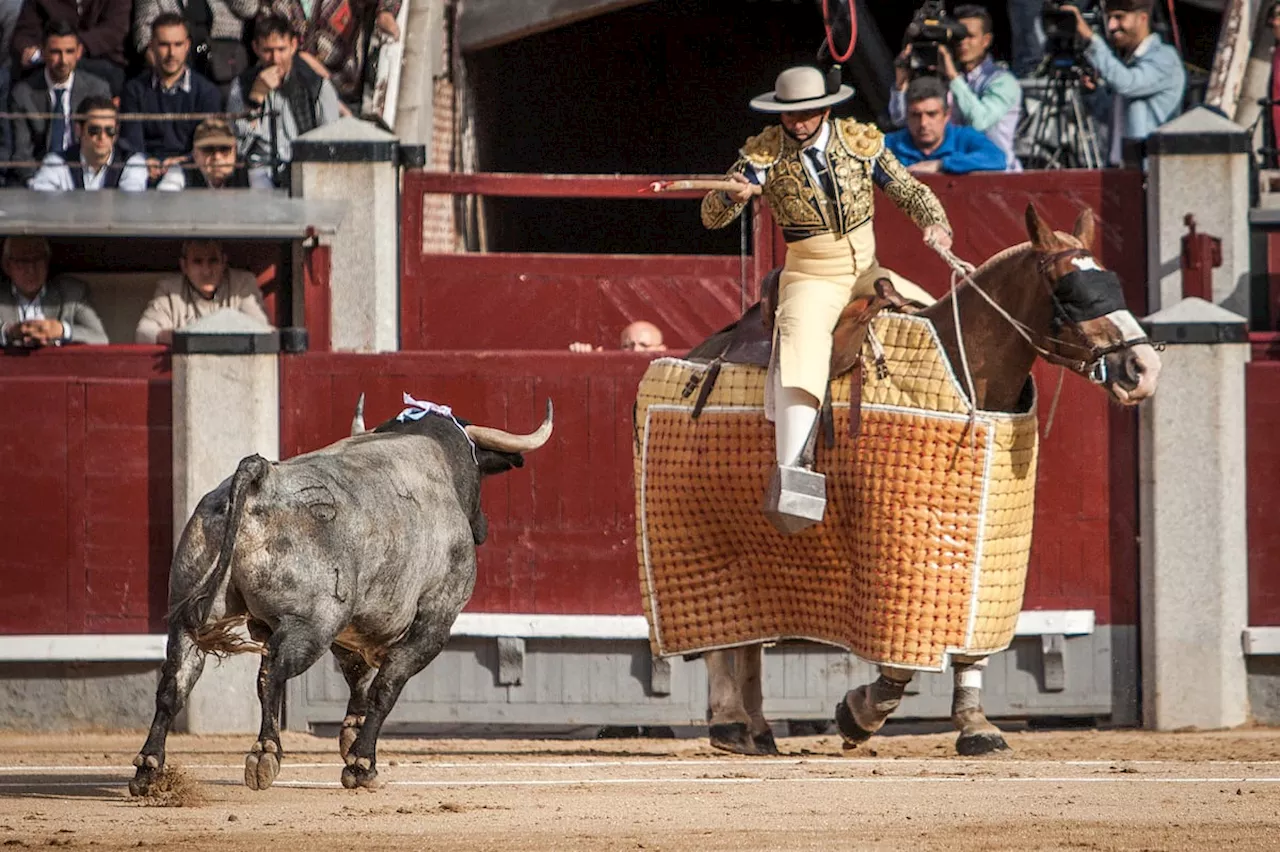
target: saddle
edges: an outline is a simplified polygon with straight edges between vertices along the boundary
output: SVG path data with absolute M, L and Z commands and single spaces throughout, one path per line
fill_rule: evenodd
M 761 300 L 749 308 L 740 319 L 714 334 L 689 352 L 689 359 L 710 359 L 710 365 L 701 378 L 699 393 L 691 413 L 691 418 L 698 418 L 714 386 L 723 363 L 751 365 L 767 369 L 772 357 L 773 335 L 782 270 L 779 266 L 766 274 L 761 283 Z M 903 298 L 894 288 L 890 278 L 882 277 L 875 282 L 875 296 L 851 299 L 839 316 L 834 332 L 828 382 L 851 372 L 860 372 L 862 347 L 873 318 L 886 308 L 912 313 L 919 309 L 917 303 Z M 851 381 L 850 436 L 856 436 L 860 425 L 859 406 L 861 380 Z M 827 447 L 834 446 L 834 430 L 829 387 L 822 408 L 822 426 Z M 686 398 L 699 385 L 696 379 L 683 391 Z

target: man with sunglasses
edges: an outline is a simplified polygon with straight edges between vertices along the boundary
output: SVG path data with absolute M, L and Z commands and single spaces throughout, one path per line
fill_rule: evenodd
M 126 191 L 146 191 L 148 172 L 145 156 L 132 151 L 118 139 L 117 108 L 109 97 L 93 96 L 81 103 L 81 116 L 75 123 L 78 141 L 62 154 L 51 153 L 46 156 L 41 167 L 30 183 L 30 188 L 45 191 L 120 189 Z
M 236 161 L 236 139 L 229 125 L 224 121 L 217 119 L 205 119 L 196 129 L 192 154 L 194 166 L 173 165 L 157 185 L 157 190 L 174 191 L 189 189 L 252 188 L 257 189 L 272 189 L 273 185 L 268 174 L 260 171 L 251 173 Z

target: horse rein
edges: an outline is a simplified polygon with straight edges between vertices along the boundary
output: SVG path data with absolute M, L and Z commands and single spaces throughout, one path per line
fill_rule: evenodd
M 967 283 L 1025 340 L 1038 355 L 1049 363 L 1069 369 L 1096 384 L 1104 384 L 1107 378 L 1105 356 L 1150 342 L 1146 335 L 1105 346 L 1086 346 L 1051 335 L 1041 335 L 1010 314 L 972 278 L 976 268 L 958 257 L 948 249 L 930 244 L 962 279 L 961 283 Z M 1037 266 L 1041 283 L 1047 288 L 1054 307 L 1056 321 L 1070 324 L 1078 328 L 1078 322 L 1070 318 L 1054 290 L 1063 276 L 1054 276 L 1055 268 L 1061 261 L 1074 257 L 1082 257 L 1097 261 L 1090 251 L 1083 248 L 1070 248 L 1039 258 Z M 1064 350 L 1082 353 L 1087 357 L 1070 357 L 1059 353 Z

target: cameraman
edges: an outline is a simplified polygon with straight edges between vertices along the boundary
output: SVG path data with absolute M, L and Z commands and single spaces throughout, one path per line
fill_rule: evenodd
M 992 20 L 986 8 L 975 5 L 962 5 L 955 9 L 954 16 L 967 33 L 956 45 L 956 58 L 945 45 L 939 45 L 940 75 L 947 82 L 952 102 L 951 121 L 956 125 L 967 125 L 984 134 L 1005 154 L 1005 171 L 1022 171 L 1014 151 L 1015 138 L 1021 108 L 1022 90 L 1016 78 L 1003 64 L 997 64 L 990 54 L 992 39 Z M 906 119 L 906 92 L 910 79 L 909 69 L 900 60 L 896 72 L 896 84 L 889 103 L 890 119 L 895 126 L 902 126 Z M 910 56 L 909 44 L 902 56 L 903 61 Z
M 1106 7 L 1106 26 L 1108 39 L 1115 48 L 1115 54 L 1101 35 L 1095 34 L 1076 7 L 1067 5 L 1060 8 L 1072 11 L 1076 19 L 1077 34 L 1087 45 L 1085 56 L 1111 98 L 1109 117 L 1109 164 L 1118 166 L 1123 164 L 1123 144 L 1125 140 L 1144 140 L 1155 130 L 1180 112 L 1186 85 L 1186 72 L 1177 50 L 1152 31 L 1151 18 L 1154 0 L 1110 0 Z

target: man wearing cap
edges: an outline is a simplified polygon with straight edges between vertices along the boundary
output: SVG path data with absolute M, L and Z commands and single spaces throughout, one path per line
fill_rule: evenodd
M 880 267 L 876 258 L 873 187 L 877 186 L 923 230 L 926 241 L 949 249 L 952 235 L 945 211 L 932 191 L 913 177 L 888 150 L 880 130 L 851 119 L 830 120 L 830 108 L 853 96 L 849 85 L 828 88 L 823 72 L 809 66 L 787 68 L 777 77 L 775 90 L 750 101 L 754 110 L 779 115 L 780 123 L 747 140 L 728 176 L 742 188 L 733 194 L 714 190 L 703 199 L 701 213 L 704 227 L 721 229 L 735 219 L 753 195 L 762 194 L 787 241 L 787 254 L 781 278 L 775 324 L 775 362 L 770 368 L 768 413 L 775 423 L 777 467 L 769 493 L 776 494 L 781 481 L 803 469 L 802 457 L 827 390 L 832 334 L 841 312 L 852 298 L 874 294 L 874 282 L 881 276 L 890 277 L 901 296 L 926 304 L 934 301 L 925 290 Z M 784 530 L 774 516 L 776 508 L 766 505 L 772 521 Z
M 1110 94 L 1108 163 L 1117 167 L 1123 163 L 1123 145 L 1125 140 L 1145 140 L 1154 130 L 1180 113 L 1187 80 L 1184 65 L 1175 47 L 1164 43 L 1151 27 L 1151 16 L 1154 0 L 1110 0 L 1106 4 L 1107 39 L 1094 33 L 1075 6 L 1064 6 L 1075 14 L 1078 36 L 1088 44 L 1085 55 Z
M 187 189 L 256 188 L 274 188 L 267 173 L 252 173 L 236 163 L 236 139 L 229 125 L 224 121 L 217 119 L 204 119 L 195 131 L 192 154 L 194 166 L 179 164 L 171 166 L 157 186 L 158 191 L 176 191 Z

